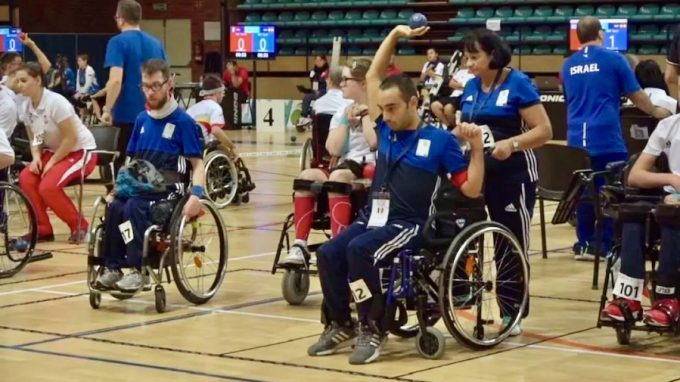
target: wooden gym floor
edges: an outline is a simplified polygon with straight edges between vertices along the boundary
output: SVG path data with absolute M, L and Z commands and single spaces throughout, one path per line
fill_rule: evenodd
M 574 262 L 570 250 L 574 235 L 570 225 L 548 226 L 549 260 L 541 259 L 538 216 L 533 220 L 531 252 L 532 275 L 531 292 L 531 315 L 523 324 L 524 333 L 488 351 L 471 351 L 448 337 L 446 352 L 442 360 L 432 361 L 419 358 L 413 341 L 391 337 L 378 363 L 355 367 L 347 364 L 348 350 L 329 357 L 310 358 L 305 352 L 323 328 L 318 322 L 321 295 L 317 278 L 313 278 L 310 295 L 302 306 L 288 306 L 280 295 L 281 274 L 269 274 L 283 218 L 293 210 L 290 198 L 292 182 L 298 167 L 298 155 L 285 152 L 299 150 L 303 134 L 294 145 L 285 136 L 242 131 L 228 133 L 239 142 L 240 153 L 251 153 L 245 159 L 257 186 L 249 204 L 222 209 L 229 236 L 229 258 L 227 278 L 215 298 L 203 306 L 193 306 L 181 297 L 174 285 L 167 285 L 168 312 L 156 314 L 152 292 L 121 303 L 104 294 L 101 309 L 93 311 L 87 301 L 85 245 L 65 245 L 67 228 L 53 216 L 58 241 L 38 248 L 54 252 L 54 259 L 30 264 L 14 278 L 0 280 L 0 373 L 8 380 L 20 381 L 39 380 L 62 381 L 178 380 L 320 381 L 448 381 L 455 380 L 476 381 L 676 381 L 680 380 L 680 343 L 676 338 L 634 332 L 631 346 L 619 346 L 612 328 L 596 329 L 600 291 L 591 290 L 592 263 Z M 88 187 L 85 205 L 89 207 L 102 190 Z M 556 206 L 548 203 L 549 215 Z

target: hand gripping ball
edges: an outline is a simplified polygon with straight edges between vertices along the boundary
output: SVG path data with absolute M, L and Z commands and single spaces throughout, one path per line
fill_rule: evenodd
M 419 28 L 422 27 L 427 26 L 428 22 L 428 21 L 425 15 L 421 13 L 414 13 L 411 17 L 409 21 L 409 26 L 413 29 Z

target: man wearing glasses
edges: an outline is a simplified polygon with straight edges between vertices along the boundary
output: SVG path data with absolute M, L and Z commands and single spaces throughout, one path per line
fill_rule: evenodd
M 104 66 L 110 68 L 109 79 L 106 85 L 106 100 L 101 119 L 104 123 L 111 124 L 120 128 L 117 151 L 124 153 L 130 136 L 133 124 L 140 112 L 144 111 L 144 95 L 140 89 L 141 77 L 141 67 L 147 61 L 154 58 L 166 60 L 166 55 L 159 41 L 150 35 L 140 30 L 139 25 L 142 16 L 140 4 L 134 0 L 119 0 L 114 18 L 121 33 L 111 39 L 107 46 Z M 116 173 L 122 165 L 124 157 L 122 154 L 116 161 L 114 165 Z
M 183 215 L 188 219 L 197 215 L 201 211 L 199 198 L 204 194 L 204 183 L 205 175 L 202 157 L 203 146 L 196 122 L 185 112 L 179 108 L 171 93 L 172 88 L 168 66 L 163 60 L 153 59 L 145 63 L 142 69 L 141 89 L 146 99 L 149 110 L 139 114 L 134 125 L 126 152 L 131 162 L 116 180 L 115 197 L 108 207 L 105 224 L 105 238 L 102 253 L 105 268 L 96 281 L 97 288 L 104 290 L 114 289 L 132 293 L 148 283 L 148 276 L 144 276 L 140 271 L 142 256 L 144 231 L 151 225 L 151 210 L 156 203 L 162 200 L 179 200 L 186 186 L 184 180 L 188 178 L 190 164 L 192 179 L 192 194 L 183 208 Z M 146 162 L 152 164 L 163 179 L 163 184 L 152 191 L 136 189 L 125 182 L 125 172 L 134 177 L 133 164 L 149 167 Z M 120 268 L 131 267 L 124 277 Z M 123 236 L 123 231 L 127 228 L 128 235 Z

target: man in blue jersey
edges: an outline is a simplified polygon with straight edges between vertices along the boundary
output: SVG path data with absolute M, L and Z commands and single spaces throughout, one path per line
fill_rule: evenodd
M 142 64 L 151 59 L 166 59 L 165 53 L 159 41 L 139 28 L 142 12 L 140 4 L 134 0 L 119 0 L 114 18 L 121 33 L 115 36 L 108 42 L 104 66 L 109 68 L 109 79 L 106 85 L 106 103 L 102 110 L 102 121 L 108 124 L 112 123 L 120 129 L 120 133 L 118 141 L 118 151 L 124 153 L 130 136 L 133 124 L 139 113 L 144 111 L 144 95 L 140 89 Z M 122 155 L 115 161 L 115 172 L 123 165 L 124 156 Z
M 200 211 L 200 198 L 204 192 L 203 186 L 205 177 L 202 156 L 203 146 L 200 135 L 200 129 L 194 120 L 180 108 L 172 96 L 172 90 L 168 65 L 162 60 L 153 59 L 145 63 L 142 69 L 141 87 L 145 95 L 149 110 L 139 114 L 134 125 L 127 150 L 127 156 L 138 163 L 143 160 L 152 164 L 164 178 L 164 187 L 151 192 L 123 193 L 121 176 L 117 179 L 115 193 L 116 197 L 108 207 L 105 230 L 106 234 L 102 252 L 106 267 L 96 280 L 97 287 L 101 289 L 116 289 L 124 291 L 135 291 L 142 287 L 147 281 L 140 272 L 144 232 L 151 224 L 151 210 L 159 200 L 177 200 L 184 192 L 183 179 L 187 179 L 189 161 L 192 172 L 192 193 L 184 207 L 183 214 L 188 218 L 196 216 Z M 121 270 L 125 267 L 133 268 L 123 277 Z
M 604 32 L 598 19 L 590 16 L 580 20 L 577 26 L 577 35 L 583 47 L 566 60 L 562 69 L 562 75 L 568 112 L 568 145 L 585 149 L 590 156 L 591 168 L 596 171 L 604 170 L 608 163 L 627 159 L 627 150 L 622 133 L 619 110 L 622 96 L 626 96 L 642 111 L 660 119 L 669 115 L 667 111 L 654 106 L 645 92 L 641 89 L 631 68 L 620 53 L 603 48 Z M 584 201 L 577 206 L 577 235 L 578 241 L 573 248 L 577 259 L 591 260 L 598 249 L 597 244 L 600 240 L 595 237 L 595 212 L 592 202 Z M 603 251 L 608 250 L 612 236 L 612 222 L 605 222 L 602 240 Z
M 359 309 L 359 332 L 355 347 L 349 359 L 351 364 L 366 364 L 377 359 L 386 334 L 381 322 L 384 311 L 384 303 L 379 276 L 378 265 L 389 264 L 390 259 L 402 249 L 420 247 L 422 227 L 433 208 L 433 199 L 444 174 L 450 174 L 452 183 L 468 197 L 476 197 L 480 194 L 484 175 L 484 163 L 480 130 L 467 124 L 461 128 L 462 137 L 471 142 L 472 151 L 469 168 L 454 135 L 424 123 L 419 119 L 417 90 L 410 78 L 403 75 L 390 76 L 382 80 L 399 38 L 421 36 L 428 28 L 411 29 L 407 25 L 394 28 L 381 45 L 366 76 L 368 103 L 357 108 L 356 117 L 361 119 L 363 129 L 376 128 L 376 140 L 368 143 L 379 152 L 368 205 L 355 222 L 318 250 L 317 257 L 318 267 L 324 298 L 324 311 L 327 326 L 316 343 L 309 347 L 308 354 L 312 356 L 328 355 L 349 344 L 357 336 L 350 314 L 348 283 Z

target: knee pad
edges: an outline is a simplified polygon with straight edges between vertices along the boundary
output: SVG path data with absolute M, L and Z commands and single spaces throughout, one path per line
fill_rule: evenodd
M 655 216 L 656 220 L 660 226 L 670 228 L 676 230 L 680 230 L 680 205 L 673 205 L 661 204 L 656 207 Z
M 323 183 L 323 188 L 326 192 L 339 194 L 346 195 L 350 195 L 352 191 L 352 185 L 348 183 L 330 181 L 326 181 L 328 182 Z
M 300 191 L 311 192 L 314 194 L 319 194 L 323 189 L 323 183 L 310 180 L 300 179 L 294 179 L 293 186 L 293 191 Z
M 650 204 L 644 203 L 627 203 L 625 204 L 621 204 L 619 208 L 619 218 L 620 222 L 625 223 L 638 223 L 643 224 L 646 220 L 648 215 L 654 206 Z

